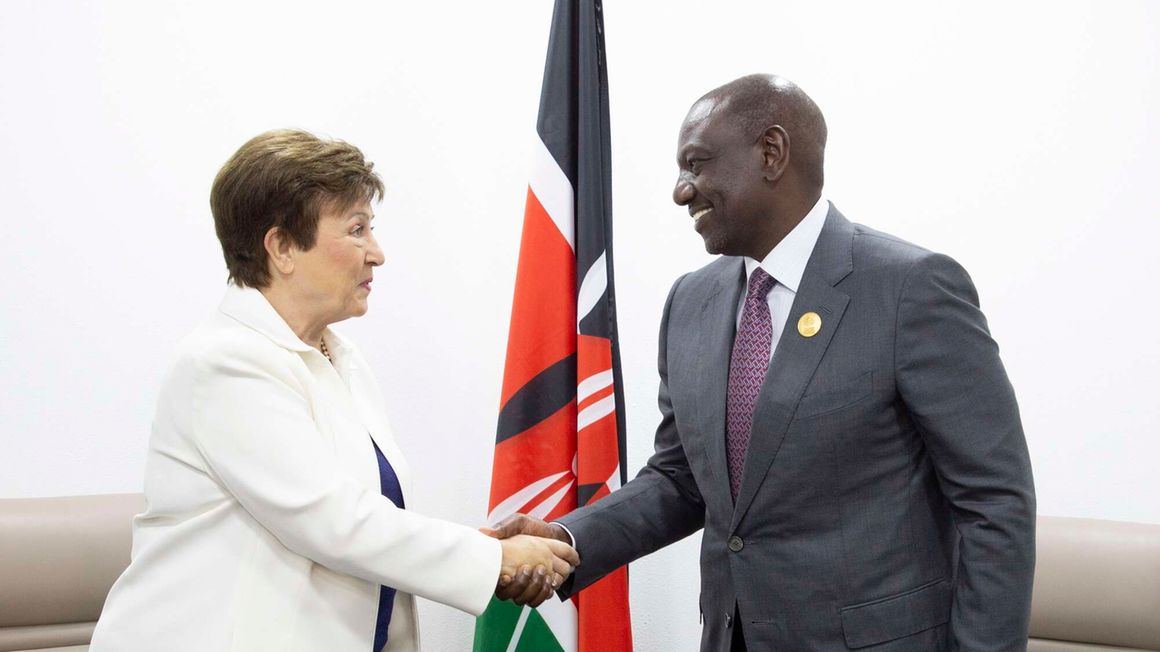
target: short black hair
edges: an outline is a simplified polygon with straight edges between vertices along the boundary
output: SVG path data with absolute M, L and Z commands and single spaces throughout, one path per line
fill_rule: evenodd
M 758 139 L 770 126 L 779 125 L 790 135 L 791 163 L 812 183 L 820 189 L 824 182 L 824 154 L 827 136 L 827 128 L 823 114 L 815 102 L 795 84 L 779 76 L 766 74 L 750 74 L 708 92 L 702 99 L 715 98 L 722 102 L 722 110 L 747 138 Z

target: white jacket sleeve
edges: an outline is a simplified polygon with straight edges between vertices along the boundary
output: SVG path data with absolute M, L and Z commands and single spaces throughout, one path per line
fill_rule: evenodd
M 411 593 L 478 615 L 486 608 L 498 578 L 501 561 L 501 544 L 471 528 L 400 509 L 380 494 L 361 485 L 338 465 L 331 443 L 317 429 L 303 383 L 293 372 L 288 358 L 236 342 L 199 355 L 194 363 L 190 434 L 210 473 L 252 517 L 290 550 L 334 570 Z

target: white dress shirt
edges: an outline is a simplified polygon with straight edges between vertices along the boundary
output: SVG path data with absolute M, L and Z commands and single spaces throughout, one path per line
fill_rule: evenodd
M 759 262 L 752 258 L 744 257 L 747 284 L 753 273 L 759 266 L 777 282 L 767 296 L 772 323 L 772 339 L 770 349 L 771 362 L 787 322 L 791 308 L 808 261 L 816 244 L 829 210 L 829 204 L 825 198 L 821 197 L 796 227 Z M 742 293 L 737 309 L 736 326 L 740 326 L 746 293 Z

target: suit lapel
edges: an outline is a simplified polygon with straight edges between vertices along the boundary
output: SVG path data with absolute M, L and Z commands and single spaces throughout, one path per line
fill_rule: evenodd
M 753 421 L 753 433 L 746 457 L 742 481 L 733 515 L 732 528 L 736 528 L 749 507 L 778 453 L 797 405 L 838 327 L 850 298 L 833 287 L 852 271 L 852 246 L 853 226 L 832 206 L 805 270 L 783 332 L 757 401 Z M 798 320 L 809 311 L 821 316 L 822 327 L 813 337 L 805 337 L 798 330 Z M 720 468 L 726 469 L 723 459 Z
M 411 490 L 410 472 L 389 426 L 379 405 L 377 391 L 366 382 L 356 362 L 351 361 L 349 369 L 349 384 L 352 398 L 363 426 L 393 469 L 398 480 L 405 502 Z M 375 481 L 379 482 L 378 464 L 372 448 L 369 455 L 376 460 L 375 469 Z
M 378 446 L 396 474 L 405 501 L 410 492 L 410 473 L 381 409 L 376 389 L 350 345 L 331 330 L 330 339 L 338 353 L 338 367 L 331 368 L 333 384 L 331 390 L 335 396 L 333 400 L 342 406 L 341 413 L 348 423 L 352 434 L 349 443 L 353 452 L 348 464 L 350 468 L 368 488 L 379 490 L 381 486 L 378 462 L 371 440 Z
M 697 371 L 699 377 L 697 402 L 701 430 L 705 435 L 706 454 L 715 479 L 713 495 L 724 499 L 720 506 L 727 510 L 732 509 L 731 502 L 725 444 L 726 408 L 726 396 L 732 345 L 735 337 L 737 308 L 745 283 L 744 263 L 740 257 L 725 266 L 716 281 L 716 288 L 703 304 L 700 319 L 700 335 Z

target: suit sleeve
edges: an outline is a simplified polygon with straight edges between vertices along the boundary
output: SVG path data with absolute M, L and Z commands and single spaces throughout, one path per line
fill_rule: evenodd
M 251 346 L 236 345 L 204 355 L 194 366 L 192 439 L 212 475 L 256 521 L 291 551 L 333 570 L 434 600 L 477 615 L 486 608 L 498 578 L 501 558 L 500 543 L 470 528 L 400 509 L 378 492 L 366 489 L 339 466 L 330 444 L 316 428 L 312 411 L 301 384 L 282 359 L 263 355 Z
M 949 257 L 930 254 L 913 265 L 904 284 L 898 312 L 896 363 L 898 388 L 931 456 L 943 494 L 951 506 L 960 541 L 950 626 L 956 650 L 1025 650 L 1029 623 L 1035 549 L 1035 500 L 1031 467 L 1015 396 L 978 303 L 977 293 L 966 271 Z
M 622 566 L 687 536 L 703 527 L 705 508 L 678 433 L 668 388 L 667 344 L 669 314 L 683 276 L 674 285 L 666 302 L 660 330 L 658 364 L 660 383 L 658 403 L 662 418 L 655 435 L 654 453 L 637 476 L 617 491 L 593 504 L 573 512 L 558 520 L 573 536 L 576 548 L 581 557 L 581 564 L 561 589 L 560 596 L 568 597 Z

